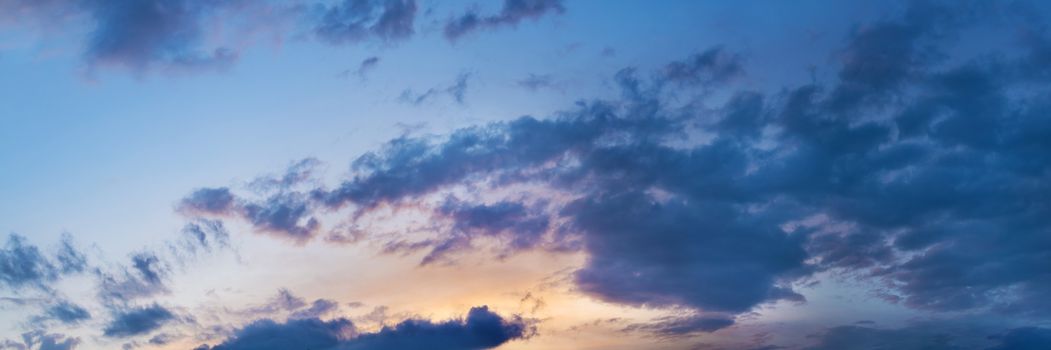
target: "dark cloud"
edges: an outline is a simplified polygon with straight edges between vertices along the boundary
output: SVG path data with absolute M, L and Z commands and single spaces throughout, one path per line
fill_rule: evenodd
M 742 74 L 737 56 L 715 48 L 647 75 L 636 69 L 624 69 L 614 77 L 622 92 L 620 99 L 582 102 L 548 119 L 525 117 L 460 129 L 443 138 L 403 136 L 353 161 L 353 176 L 332 188 L 319 187 L 302 192 L 294 218 L 312 217 L 311 210 L 336 210 L 352 206 L 356 219 L 381 206 L 430 207 L 436 219 L 451 219 L 457 223 L 434 238 L 416 242 L 391 241 L 391 251 L 431 250 L 423 260 L 464 250 L 479 235 L 497 236 L 510 251 L 572 246 L 587 253 L 586 263 L 572 276 L 579 290 L 603 300 L 629 305 L 721 313 L 727 321 L 764 303 L 803 300 L 792 285 L 816 271 L 833 271 L 882 285 L 889 299 L 900 299 L 907 307 L 935 311 L 986 310 L 1028 318 L 1051 315 L 1049 267 L 1051 219 L 1048 143 L 1051 138 L 1051 102 L 1033 80 L 1033 54 L 1027 51 L 939 60 L 952 50 L 954 34 L 971 22 L 975 4 L 910 3 L 901 16 L 861 26 L 846 39 L 834 77 L 769 93 L 733 90 L 733 77 Z M 713 109 L 676 104 L 677 82 L 699 82 L 727 89 L 728 103 Z M 540 189 L 494 199 L 440 201 L 457 192 L 479 193 L 520 185 Z M 669 324 L 669 329 L 715 329 L 721 323 L 696 323 Z M 565 244 L 537 244 L 544 238 Z M 526 204 L 548 202 L 535 210 Z M 244 216 L 258 226 L 256 215 Z
M 408 320 L 374 333 L 358 333 L 353 324 L 345 318 L 337 318 L 331 321 L 322 321 L 317 318 L 294 318 L 283 324 L 267 320 L 257 321 L 238 331 L 223 343 L 210 348 L 206 346 L 201 348 L 213 350 L 264 349 L 288 349 L 292 348 L 361 350 L 396 349 L 490 349 L 513 340 L 531 335 L 532 328 L 517 317 L 505 319 L 483 306 L 471 309 L 465 320 L 454 320 L 437 323 L 425 320 Z
M 240 217 L 251 223 L 256 231 L 273 234 L 290 239 L 297 242 L 305 242 L 318 233 L 319 223 L 311 214 L 310 203 L 295 193 L 280 191 L 260 201 L 249 201 L 236 198 L 227 187 L 200 189 L 183 199 L 178 207 L 181 212 L 192 215 L 201 215 L 223 217 Z
M 164 274 L 165 270 L 161 265 L 160 259 L 155 254 L 147 252 L 134 254 L 131 258 L 132 266 L 147 283 L 156 284 L 161 283 L 162 274 Z
M 417 7 L 415 0 L 344 0 L 335 5 L 322 9 L 321 14 L 314 27 L 315 34 L 322 40 L 335 45 L 364 41 L 372 36 L 388 42 L 406 39 L 414 33 L 414 23 Z
M 804 272 L 806 255 L 798 237 L 789 237 L 780 232 L 768 221 L 745 216 L 733 207 L 714 202 L 688 201 L 680 199 L 664 204 L 645 194 L 628 192 L 600 196 L 575 202 L 563 213 L 573 217 L 574 225 L 584 233 L 586 250 L 591 255 L 584 268 L 576 273 L 575 280 L 582 290 L 611 301 L 636 305 L 663 306 L 687 305 L 713 311 L 743 312 L 760 303 L 782 299 L 801 300 L 783 281 Z
M 58 263 L 58 267 L 62 273 L 76 273 L 83 272 L 87 267 L 87 258 L 83 252 L 76 248 L 71 235 L 67 233 L 63 235 L 59 250 L 55 257 Z
M 118 1 L 84 0 L 82 4 L 95 22 L 95 27 L 88 40 L 87 57 L 90 64 L 120 65 L 140 72 L 154 65 L 162 65 L 179 68 L 225 67 L 237 59 L 237 51 L 227 47 L 204 48 L 202 43 L 205 17 L 233 6 L 237 1 L 164 0 L 134 1 Z
M 470 309 L 465 320 L 451 320 L 437 323 L 425 320 L 407 320 L 390 327 L 385 327 L 377 333 L 362 334 L 346 343 L 342 349 L 349 350 L 374 350 L 424 348 L 439 350 L 468 349 L 487 349 L 496 347 L 510 341 L 531 336 L 533 331 L 529 325 L 519 318 L 504 319 L 483 306 Z
M 113 319 L 109 322 L 103 330 L 103 334 L 108 337 L 123 338 L 145 334 L 149 333 L 160 328 L 176 318 L 175 314 L 166 308 L 157 304 L 153 304 L 145 307 L 136 307 L 121 311 L 113 315 Z
M 61 301 L 48 307 L 45 311 L 45 316 L 59 321 L 66 324 L 76 324 L 82 321 L 90 319 L 92 317 L 89 311 L 78 305 L 68 301 Z
M 321 164 L 320 161 L 314 158 L 305 158 L 290 163 L 283 173 L 257 177 L 246 186 L 255 192 L 264 194 L 271 193 L 278 193 L 290 190 L 299 185 L 312 181 L 314 173 Z M 229 189 L 224 188 L 210 189 L 216 191 L 229 193 Z M 192 197 L 188 197 L 184 203 L 193 204 Z M 236 199 L 230 194 L 231 206 Z M 217 212 L 221 212 L 224 210 L 212 210 Z M 202 189 L 203 192 L 209 189 Z M 206 203 L 211 201 L 205 200 Z
M 229 188 L 223 187 L 217 188 L 202 188 L 194 191 L 180 203 L 179 210 L 185 211 L 190 213 L 223 214 L 229 212 L 234 209 L 235 204 L 233 196 Z
M 257 350 L 298 348 L 344 350 L 414 349 L 418 348 L 459 350 L 492 348 L 512 340 L 524 338 L 532 334 L 532 328 L 518 317 L 506 319 L 482 307 L 472 308 L 465 319 L 439 322 L 413 319 L 403 321 L 374 333 L 359 334 L 352 322 L 342 318 L 326 321 L 315 318 L 291 319 L 285 323 L 278 323 L 267 319 L 256 321 L 239 330 L 229 339 L 213 347 L 203 346 L 199 349 L 222 350 L 252 349 Z
M 231 212 L 236 206 L 236 199 L 228 188 L 223 187 L 219 188 L 206 188 L 198 189 L 182 200 L 179 206 L 179 210 L 193 214 L 199 213 L 202 214 L 225 214 Z
M 400 252 L 409 253 L 426 249 L 430 250 L 421 262 L 421 266 L 442 261 L 449 262 L 451 255 L 473 248 L 473 242 L 479 238 L 494 238 L 502 241 L 502 255 L 508 255 L 523 250 L 545 245 L 559 244 L 546 238 L 550 226 L 549 219 L 542 209 L 529 207 L 520 203 L 507 201 L 489 204 L 479 203 L 466 203 L 450 197 L 435 212 L 435 220 L 442 219 L 450 221 L 449 234 L 435 239 L 413 242 L 400 241 L 387 244 L 386 249 L 387 253 Z
M 10 234 L 3 247 L 0 247 L 0 286 L 4 286 L 14 290 L 29 288 L 46 291 L 50 290 L 50 284 L 56 281 L 63 275 L 82 272 L 87 264 L 85 255 L 75 248 L 69 235 L 63 235 L 63 239 L 55 256 L 51 259 L 47 256 L 36 246 L 28 243 L 25 237 L 15 234 Z
M 310 319 L 292 319 L 285 323 L 278 323 L 268 319 L 256 321 L 239 330 L 229 339 L 213 347 L 202 346 L 201 349 L 216 350 L 274 350 L 298 348 L 309 349 L 334 349 L 343 341 L 356 335 L 357 331 L 351 321 L 341 318 L 329 321 L 314 318 Z
M 242 215 L 258 230 L 278 234 L 299 242 L 305 242 L 318 233 L 319 223 L 315 218 L 309 216 L 310 212 L 309 203 L 295 195 L 288 194 L 286 195 L 275 195 L 260 203 L 245 203 L 242 208 Z
M 0 281 L 9 288 L 18 289 L 27 287 L 46 288 L 47 284 L 58 278 L 58 270 L 40 251 L 37 247 L 27 243 L 25 238 L 18 235 L 10 234 L 4 246 L 0 251 Z
M 682 61 L 678 61 L 667 64 L 664 68 L 662 74 L 665 80 L 681 84 L 702 85 L 723 84 L 743 74 L 743 68 L 740 56 L 726 52 L 722 47 L 715 47 Z
M 514 26 L 523 20 L 530 19 L 535 20 L 549 13 L 561 13 L 565 11 L 562 0 L 505 0 L 499 14 L 488 16 L 482 16 L 474 11 L 470 11 L 458 17 L 449 20 L 444 27 L 444 33 L 447 39 L 454 41 L 472 32 L 482 29 L 489 29 L 507 26 Z
M 294 319 L 313 318 L 319 318 L 333 312 L 337 311 L 339 307 L 339 303 L 335 301 L 326 299 L 316 299 L 308 308 L 299 310 L 292 313 L 289 317 Z

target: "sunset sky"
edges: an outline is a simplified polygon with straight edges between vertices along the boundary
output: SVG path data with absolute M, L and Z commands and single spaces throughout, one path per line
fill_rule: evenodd
M 0 0 L 0 315 L 0 350 L 167 349 L 204 350 L 549 349 L 990 349 L 1051 349 L 1051 2 L 1039 1 L 245 0 Z

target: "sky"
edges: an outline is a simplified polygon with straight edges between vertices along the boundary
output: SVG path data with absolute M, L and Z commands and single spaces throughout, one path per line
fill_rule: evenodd
M 167 349 L 204 350 L 551 349 L 968 349 L 1051 349 L 1051 4 L 1040 1 L 994 1 L 286 0 L 0 0 L 0 342 L 0 350 Z

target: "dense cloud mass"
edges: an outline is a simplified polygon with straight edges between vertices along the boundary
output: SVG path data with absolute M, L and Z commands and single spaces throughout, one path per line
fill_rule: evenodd
M 418 242 L 394 242 L 393 249 L 430 249 L 424 263 L 471 246 L 478 236 L 500 237 L 510 251 L 538 248 L 583 249 L 590 259 L 573 277 L 581 290 L 604 300 L 630 305 L 685 308 L 699 312 L 744 313 L 761 304 L 781 300 L 802 301 L 791 284 L 818 271 L 832 270 L 888 284 L 887 297 L 913 308 L 938 311 L 989 310 L 1018 315 L 1048 315 L 1051 310 L 1041 296 L 1050 293 L 1047 275 L 1051 260 L 1049 183 L 1051 123 L 1042 66 L 1033 62 L 1046 45 L 1027 45 L 1023 57 L 998 56 L 942 61 L 956 33 L 977 21 L 972 14 L 981 7 L 948 8 L 927 2 L 914 4 L 898 19 L 886 19 L 855 30 L 840 53 L 839 73 L 833 80 L 792 87 L 773 94 L 739 90 L 714 112 L 674 103 L 692 91 L 689 86 L 733 87 L 734 78 L 745 75 L 738 56 L 716 48 L 668 65 L 649 78 L 630 68 L 615 77 L 623 92 L 622 100 L 583 102 L 578 108 L 547 119 L 527 117 L 457 130 L 444 139 L 404 136 L 354 161 L 355 176 L 333 188 L 317 188 L 287 204 L 282 227 L 305 223 L 312 210 L 337 210 L 351 205 L 357 218 L 381 206 L 415 205 L 459 188 L 495 188 L 525 184 L 543 186 L 526 197 L 495 202 L 448 199 L 434 206 L 434 216 L 455 221 L 445 236 Z M 526 6 L 509 0 L 501 17 L 524 18 L 560 8 L 559 2 L 539 2 Z M 228 210 L 227 196 L 196 192 L 185 203 L 214 196 L 198 207 Z M 726 325 L 722 322 L 679 322 L 699 330 L 712 330 Z M 268 227 L 259 215 L 242 215 L 258 227 Z M 549 204 L 532 210 L 515 200 Z
M 218 350 L 271 350 L 298 348 L 341 350 L 374 350 L 423 348 L 441 350 L 462 350 L 494 348 L 510 340 L 531 336 L 531 327 L 518 317 L 506 319 L 492 312 L 485 306 L 472 308 L 465 319 L 436 322 L 427 320 L 409 319 L 374 333 L 359 333 L 351 321 L 342 318 L 326 321 L 315 318 L 291 319 L 283 324 L 267 319 L 256 321 L 237 331 L 233 337 L 213 347 L 202 346 L 197 349 Z
M 628 46 L 622 57 L 636 65 L 617 69 L 599 93 L 546 116 L 483 116 L 487 121 L 439 135 L 403 134 L 353 159 L 348 173 L 336 181 L 316 175 L 321 162 L 313 157 L 290 163 L 283 171 L 238 184 L 192 188 L 172 206 L 185 222 L 172 241 L 143 235 L 148 244 L 110 262 L 103 249 L 88 257 L 67 233 L 55 246 L 39 247 L 13 232 L 0 247 L 0 307 L 26 307 L 21 340 L 0 339 L 0 349 L 77 349 L 85 338 L 107 347 L 122 342 L 125 349 L 203 344 L 196 350 L 283 349 L 344 350 L 409 349 L 489 349 L 535 336 L 538 319 L 499 315 L 486 306 L 472 307 L 464 317 L 446 320 L 400 316 L 389 324 L 386 305 L 353 319 L 335 298 L 303 299 L 282 288 L 271 299 L 222 304 L 266 283 L 349 285 L 356 281 L 340 274 L 360 267 L 362 300 L 396 305 L 395 298 L 420 298 L 412 312 L 430 312 L 435 305 L 484 296 L 517 303 L 533 317 L 596 318 L 558 330 L 564 338 L 602 336 L 646 337 L 705 348 L 739 343 L 751 331 L 751 347 L 766 349 L 963 349 L 1018 350 L 1051 348 L 1051 61 L 1051 27 L 1022 3 L 911 1 L 885 16 L 852 26 L 820 67 L 811 67 L 807 78 L 751 76 L 754 58 L 764 72 L 787 68 L 748 55 L 748 45 L 713 45 L 659 62 L 649 60 L 666 51 Z M 0 0 L 0 24 L 36 22 L 45 32 L 73 30 L 85 71 L 114 67 L 136 73 L 229 68 L 261 35 L 279 41 L 285 36 L 323 45 L 391 49 L 429 30 L 444 49 L 465 37 L 553 17 L 568 11 L 563 0 L 505 0 L 490 11 L 477 6 L 440 14 L 442 7 L 416 0 Z M 225 220 L 238 221 L 255 232 L 301 248 L 326 236 L 326 243 L 369 243 L 379 254 L 400 254 L 434 275 L 417 281 L 390 274 L 406 264 L 309 266 L 345 252 L 334 246 L 277 252 L 278 244 L 249 241 L 247 259 L 217 262 L 222 268 L 267 268 L 230 279 L 230 286 L 181 285 L 188 263 L 234 247 Z M 466 110 L 468 98 L 491 98 L 500 91 L 493 76 L 494 67 L 463 67 L 453 80 L 435 85 L 382 87 L 383 91 L 402 91 L 388 106 L 361 108 L 384 116 L 385 108 L 426 107 L 445 99 Z M 551 66 L 499 71 L 524 80 L 505 82 L 532 91 L 553 87 L 564 94 L 585 84 L 573 81 L 580 62 L 566 53 L 529 42 L 522 44 Z M 422 296 L 416 287 L 461 272 L 449 267 L 478 257 L 519 264 L 545 258 L 527 273 L 548 273 L 534 291 L 474 290 L 476 277 L 512 290 L 536 281 L 513 281 L 503 265 L 472 270 L 445 292 Z M 383 53 L 355 52 L 343 75 L 382 74 L 384 83 L 401 84 L 402 77 L 385 75 L 407 60 L 397 53 Z M 793 48 L 827 45 L 827 20 Z M 514 53 L 458 52 L 435 55 L 442 60 L 507 57 Z M 359 106 L 360 99 L 318 95 L 326 106 Z M 670 33 L 663 26 L 612 46 Z M 837 300 L 804 310 L 808 296 Z M 541 293 L 554 293 L 552 313 L 542 309 Z M 866 312 L 865 321 L 844 325 L 842 319 Z M 199 280 L 214 284 L 220 271 L 208 271 Z M 287 61 L 306 62 L 299 54 L 258 64 Z M 410 292 L 383 293 L 387 283 Z M 763 33 L 761 44 L 784 38 Z M 600 33 L 610 23 L 585 24 Z M 414 55 L 431 45 L 408 45 Z M 828 310 L 864 298 L 847 309 Z M 204 300 L 193 308 L 178 303 Z

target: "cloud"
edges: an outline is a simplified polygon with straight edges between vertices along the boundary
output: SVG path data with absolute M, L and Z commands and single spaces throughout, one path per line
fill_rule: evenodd
M 422 348 L 435 349 L 489 349 L 515 339 L 520 339 L 531 335 L 531 327 L 518 317 L 506 319 L 492 312 L 485 306 L 472 308 L 465 319 L 436 322 L 427 320 L 411 319 L 403 321 L 394 326 L 386 327 L 375 333 L 359 333 L 351 321 L 343 318 L 326 321 L 315 318 L 291 319 L 283 324 L 267 319 L 256 321 L 239 330 L 230 338 L 214 347 L 202 346 L 198 349 L 223 350 L 253 349 L 257 350 L 299 348 L 342 350 L 368 350 Z
M 529 325 L 519 318 L 505 319 L 489 310 L 486 306 L 473 307 L 468 313 L 465 320 L 452 320 L 437 323 L 425 320 L 407 320 L 391 327 L 385 327 L 377 333 L 362 334 L 346 343 L 341 349 L 350 350 L 366 350 L 424 348 L 440 350 L 465 349 L 486 349 L 493 348 L 511 340 L 520 339 L 530 336 L 532 331 Z
M 693 56 L 685 60 L 672 62 L 665 66 L 662 73 L 664 80 L 681 84 L 701 85 L 724 84 L 741 75 L 744 71 L 740 56 L 726 52 L 722 47 L 715 47 Z
M 7 287 L 16 289 L 28 287 L 46 288 L 46 284 L 58 278 L 58 272 L 55 267 L 39 250 L 36 246 L 28 245 L 24 237 L 14 234 L 10 234 L 4 246 L 0 251 L 0 281 Z
M 448 40 L 454 41 L 472 32 L 483 29 L 490 29 L 507 26 L 514 26 L 526 19 L 531 19 L 535 20 L 549 13 L 561 13 L 565 11 L 562 0 L 505 0 L 500 13 L 490 16 L 482 16 L 472 10 L 458 17 L 448 20 L 444 28 L 444 34 Z
M 48 307 L 45 311 L 45 315 L 50 318 L 55 319 L 66 324 L 76 324 L 82 321 L 90 319 L 92 317 L 88 310 L 78 305 L 68 301 L 61 301 Z
M 75 350 L 81 343 L 80 338 L 74 337 L 69 337 L 60 333 L 48 333 L 44 330 L 35 330 L 22 334 L 22 342 L 6 339 L 0 342 L 0 349 L 27 350 L 35 348 L 37 350 Z
M 519 80 L 516 84 L 521 87 L 529 90 L 534 92 L 544 88 L 555 88 L 558 86 L 553 82 L 553 78 L 549 75 L 544 75 L 530 74 L 526 78 Z
M 204 219 L 198 219 L 186 224 L 181 231 L 183 240 L 179 243 L 175 244 L 173 249 L 178 253 L 180 249 L 191 255 L 195 254 L 199 251 L 208 251 L 230 247 L 229 234 L 221 221 Z
M 50 284 L 56 281 L 63 275 L 82 272 L 86 265 L 86 259 L 83 253 L 76 249 L 73 245 L 70 236 L 64 235 L 58 251 L 53 259 L 48 257 L 36 246 L 29 244 L 25 237 L 15 234 L 10 234 L 4 246 L 0 248 L 0 285 L 15 290 L 30 288 L 45 291 L 50 290 Z
M 459 75 L 454 83 L 446 87 L 434 87 L 427 90 L 422 93 L 417 93 L 410 89 L 405 89 L 399 97 L 399 101 L 413 105 L 418 106 L 429 100 L 435 96 L 446 94 L 459 104 L 464 104 L 465 100 L 468 81 L 470 74 L 464 73 Z
M 142 71 L 156 64 L 179 68 L 223 68 L 237 59 L 237 51 L 222 45 L 209 50 L 202 46 L 205 17 L 231 7 L 235 1 L 210 1 L 188 0 L 164 1 L 111 1 L 87 0 L 82 2 L 96 24 L 89 39 L 86 55 L 90 65 L 112 65 L 123 66 L 134 71 Z
M 363 1 L 345 0 L 335 5 L 324 8 L 314 27 L 315 34 L 325 42 L 336 45 L 357 42 L 373 37 L 389 42 L 403 40 L 414 34 L 414 22 L 417 9 L 416 0 L 367 0 Z
M 496 236 L 509 251 L 573 246 L 587 254 L 586 262 L 572 277 L 579 290 L 597 298 L 626 305 L 718 313 L 730 320 L 765 303 L 803 300 L 792 286 L 816 271 L 832 271 L 875 283 L 910 308 L 932 311 L 990 311 L 1025 317 L 1050 315 L 1051 305 L 1041 297 L 1051 292 L 1051 281 L 1047 277 L 1051 202 L 1041 194 L 1051 192 L 1049 145 L 1051 101 L 1033 83 L 1031 46 L 997 55 L 960 56 L 949 62 L 937 62 L 953 45 L 951 38 L 969 23 L 974 7 L 911 3 L 900 18 L 887 18 L 859 28 L 845 39 L 833 77 L 767 92 L 735 89 L 733 77 L 741 74 L 737 56 L 716 47 L 648 74 L 629 67 L 614 77 L 623 94 L 617 99 L 582 102 L 547 119 L 524 117 L 459 129 L 442 138 L 402 136 L 354 160 L 352 175 L 332 188 L 320 186 L 299 192 L 303 210 L 294 217 L 312 217 L 311 210 L 337 211 L 351 206 L 354 221 L 383 206 L 424 208 L 434 217 L 457 222 L 429 239 L 409 242 L 392 239 L 389 251 L 430 249 L 423 262 L 470 248 L 473 237 Z M 676 82 L 700 82 L 727 90 L 727 103 L 716 108 L 698 108 L 668 95 L 692 93 L 678 88 Z M 515 185 L 530 188 L 511 195 L 500 194 Z M 711 323 L 698 323 L 691 329 L 716 329 Z M 533 210 L 527 203 L 550 203 Z
M 624 330 L 629 332 L 638 331 L 654 334 L 664 337 L 675 337 L 691 335 L 697 332 L 712 332 L 733 325 L 735 321 L 731 318 L 714 316 L 693 315 L 685 317 L 664 317 L 650 323 L 629 324 Z
M 313 318 L 319 318 L 338 310 L 339 306 L 338 302 L 326 299 L 316 299 L 308 308 L 296 311 L 288 317 L 294 319 Z
M 272 350 L 296 348 L 319 349 L 333 349 L 341 342 L 356 334 L 356 330 L 351 321 L 342 318 L 328 321 L 313 318 L 311 319 L 292 319 L 285 323 L 278 323 L 268 319 L 258 320 L 240 329 L 229 339 L 213 347 L 203 346 L 199 348 L 211 350 L 245 350 L 249 349 L 260 350 Z
M 330 5 L 297 0 L 285 2 L 233 0 L 115 0 L 74 0 L 70 1 L 0 1 L 0 13 L 15 13 L 32 18 L 48 27 L 58 21 L 63 29 L 83 39 L 84 59 L 90 73 L 101 67 L 117 67 L 139 74 L 154 70 L 173 72 L 225 70 L 238 60 L 242 50 L 251 44 L 260 33 L 276 37 L 295 33 L 297 25 L 306 28 L 321 42 L 334 45 L 350 44 L 372 39 L 388 42 L 405 40 L 414 34 L 414 22 L 417 6 L 415 0 L 374 0 L 364 1 L 346 0 Z
M 218 188 L 201 188 L 182 200 L 178 208 L 183 214 L 222 217 L 237 217 L 242 218 L 249 222 L 257 232 L 269 233 L 290 239 L 297 242 L 305 242 L 317 234 L 319 227 L 318 220 L 311 216 L 311 204 L 295 193 L 281 191 L 260 201 L 248 201 L 234 197 L 229 188 L 222 187 Z
M 229 188 L 222 187 L 220 188 L 203 188 L 195 191 L 187 197 L 182 200 L 179 206 L 179 210 L 195 214 L 197 213 L 204 214 L 226 214 L 233 210 L 236 206 L 235 199 Z
M 132 308 L 116 313 L 103 330 L 103 334 L 108 337 L 123 338 L 145 334 L 149 333 L 160 328 L 169 322 L 175 319 L 175 314 L 166 308 L 157 304 L 153 304 L 148 306 Z
M 123 305 L 133 300 L 170 292 L 166 284 L 166 279 L 170 272 L 168 266 L 153 252 L 145 251 L 133 255 L 131 259 L 132 267 L 121 266 L 116 272 L 108 272 L 97 268 L 95 272 L 98 279 L 98 298 L 108 305 Z
M 360 78 L 364 79 L 366 74 L 376 68 L 380 61 L 380 57 L 372 56 L 365 59 L 360 63 L 358 68 L 354 71 L 358 76 Z

